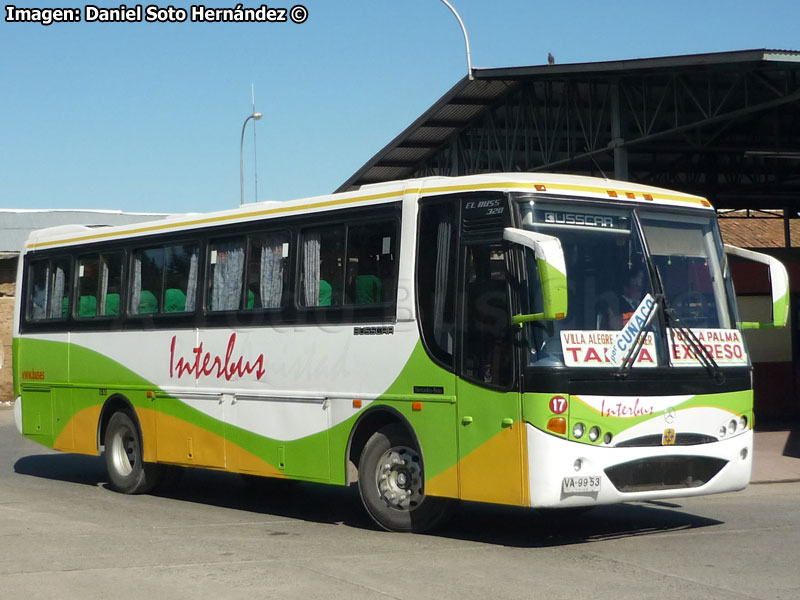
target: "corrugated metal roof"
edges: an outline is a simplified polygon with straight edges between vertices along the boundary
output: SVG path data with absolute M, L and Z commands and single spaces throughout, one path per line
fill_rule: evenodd
M 800 51 L 785 50 L 755 49 L 727 52 L 582 63 L 473 69 L 474 80 L 465 76 L 414 122 L 368 161 L 335 191 L 346 191 L 370 182 L 387 181 L 386 176 L 405 178 L 413 174 L 421 161 L 434 154 L 478 118 L 482 113 L 520 85 L 521 80 L 555 77 L 562 79 L 571 75 L 585 77 L 589 74 L 596 74 L 598 78 L 616 77 L 625 72 L 714 67 L 719 69 L 738 68 L 743 64 L 773 62 L 777 63 L 800 62 Z M 383 163 L 391 166 L 388 170 Z

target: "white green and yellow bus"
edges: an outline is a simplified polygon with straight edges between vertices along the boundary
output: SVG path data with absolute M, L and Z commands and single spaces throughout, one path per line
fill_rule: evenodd
M 786 271 L 771 258 L 723 245 L 712 206 L 704 198 L 631 183 L 572 176 L 516 173 L 421 179 L 366 186 L 357 191 L 288 202 L 267 202 L 205 215 L 186 215 L 151 223 L 109 227 L 68 226 L 33 232 L 20 260 L 13 340 L 16 426 L 23 435 L 55 450 L 105 456 L 110 486 L 125 494 L 151 491 L 169 464 L 339 485 L 357 483 L 365 509 L 380 526 L 393 531 L 422 531 L 437 525 L 457 499 L 529 507 L 575 507 L 716 493 L 744 488 L 750 480 L 753 443 L 752 371 L 741 329 L 760 325 L 740 322 L 726 255 L 733 253 L 768 264 L 773 282 L 773 327 L 785 324 L 788 307 Z

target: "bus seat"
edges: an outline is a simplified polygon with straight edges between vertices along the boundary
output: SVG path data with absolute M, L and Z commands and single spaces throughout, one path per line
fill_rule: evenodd
M 158 312 L 158 302 L 154 294 L 148 290 L 142 290 L 140 294 L 140 300 L 138 310 L 138 314 L 150 314 Z
M 97 315 L 97 298 L 94 296 L 80 296 L 79 301 L 78 313 L 79 317 L 93 317 Z
M 185 312 L 186 302 L 186 295 L 182 290 L 175 288 L 168 288 L 165 293 L 164 313 Z
M 330 306 L 332 298 L 332 286 L 325 280 L 321 279 L 319 283 L 319 295 L 318 306 Z
M 355 304 L 373 304 L 381 302 L 381 289 L 382 285 L 380 279 L 374 275 L 369 274 L 365 275 L 357 275 L 355 286 L 356 287 L 355 300 Z
M 120 295 L 116 293 L 111 293 L 106 295 L 105 308 L 105 315 L 119 315 Z

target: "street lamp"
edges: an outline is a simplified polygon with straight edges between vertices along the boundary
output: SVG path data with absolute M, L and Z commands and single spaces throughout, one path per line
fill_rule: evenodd
M 465 26 L 460 16 L 451 3 L 446 0 L 441 0 L 450 10 L 454 15 L 458 21 L 464 37 L 466 49 L 466 54 L 468 70 L 468 80 L 474 80 L 472 65 L 471 66 L 470 49 L 469 40 Z
M 262 114 L 258 112 L 254 112 L 246 118 L 243 124 L 242 128 L 240 146 L 240 206 L 243 206 L 244 202 L 243 173 L 243 144 L 245 129 L 248 121 L 252 119 L 256 121 L 262 119 Z

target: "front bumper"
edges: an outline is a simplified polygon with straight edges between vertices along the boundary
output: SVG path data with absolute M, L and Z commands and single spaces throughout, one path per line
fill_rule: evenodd
M 546 433 L 526 423 L 530 495 L 531 507 L 555 507 L 588 506 L 623 502 L 684 497 L 726 492 L 742 489 L 749 483 L 752 469 L 753 433 L 751 429 L 722 441 L 688 446 L 630 447 L 604 447 L 574 442 Z M 579 493 L 565 493 L 562 488 L 564 477 L 600 477 L 599 490 Z

